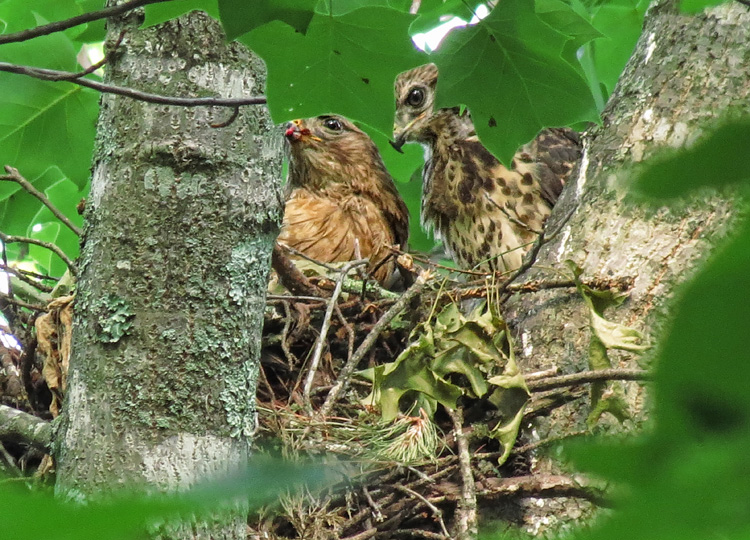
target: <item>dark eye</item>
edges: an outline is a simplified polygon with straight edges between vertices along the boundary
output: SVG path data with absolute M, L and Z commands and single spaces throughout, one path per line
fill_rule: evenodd
M 413 107 L 417 107 L 421 106 L 424 102 L 425 98 L 425 91 L 419 87 L 415 87 L 409 91 L 405 101 L 407 104 Z
M 327 128 L 333 131 L 338 131 L 342 130 L 342 125 L 340 121 L 338 119 L 334 118 L 328 118 L 324 120 L 323 125 Z

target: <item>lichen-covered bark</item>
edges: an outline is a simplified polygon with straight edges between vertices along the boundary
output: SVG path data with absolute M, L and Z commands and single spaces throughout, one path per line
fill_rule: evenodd
M 578 177 L 566 189 L 548 224 L 548 229 L 573 209 L 573 216 L 555 240 L 543 248 L 535 270 L 528 277 L 549 278 L 549 267 L 564 270 L 568 258 L 584 270 L 583 279 L 593 278 L 632 281 L 627 302 L 606 312 L 607 318 L 642 330 L 651 343 L 658 342 L 676 285 L 687 280 L 697 265 L 729 231 L 733 222 L 733 202 L 715 195 L 696 197 L 674 209 L 647 209 L 624 202 L 628 182 L 627 166 L 643 161 L 663 146 L 679 147 L 697 138 L 710 120 L 730 111 L 750 113 L 750 14 L 745 6 L 732 2 L 696 16 L 678 15 L 675 1 L 657 0 L 647 14 L 644 33 L 603 116 L 603 124 L 587 135 L 584 158 Z M 506 304 L 505 313 L 516 334 L 519 362 L 527 372 L 556 366 L 565 373 L 588 369 L 589 314 L 581 298 L 572 288 L 515 296 Z M 583 403 L 559 410 L 529 427 L 526 437 L 535 439 L 564 434 L 584 427 L 587 408 Z M 582 510 L 575 504 L 553 506 L 542 503 L 525 505 L 526 519 L 536 531 L 544 530 L 554 522 L 577 518 Z M 643 417 L 643 387 L 635 383 L 625 383 L 626 394 L 638 425 Z M 638 367 L 634 354 L 609 351 L 616 367 Z M 617 432 L 622 428 L 609 416 L 599 425 Z M 538 472 L 548 469 L 551 462 L 541 459 L 533 464 Z M 625 429 L 634 427 L 626 421 Z
M 106 94 L 102 99 L 91 192 L 86 204 L 86 222 L 77 292 L 69 381 L 57 454 L 58 469 L 57 492 L 66 497 L 81 498 L 118 489 L 122 484 L 143 483 L 167 491 L 185 488 L 205 476 L 227 471 L 244 464 L 255 423 L 254 399 L 265 292 L 272 244 L 280 224 L 281 139 L 263 106 L 243 108 L 234 122 L 220 129 L 209 125 L 225 121 L 233 111 L 223 108 L 159 106 Z M 219 25 L 205 15 L 195 13 L 153 28 L 139 31 L 138 15 L 110 26 L 110 40 L 126 27 L 124 40 L 107 65 L 108 82 L 166 95 L 240 97 L 263 94 L 265 77 L 263 64 L 243 47 L 226 43 Z M 245 522 L 241 515 L 227 523 L 197 529 L 197 538 L 244 538 Z

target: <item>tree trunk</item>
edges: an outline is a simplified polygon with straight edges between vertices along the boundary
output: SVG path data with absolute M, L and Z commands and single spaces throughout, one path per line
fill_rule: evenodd
M 90 197 L 86 204 L 86 225 L 81 258 L 68 386 L 57 452 L 58 473 L 56 490 L 59 495 L 76 499 L 116 491 L 124 485 L 148 485 L 161 491 L 183 490 L 205 477 L 230 471 L 245 464 L 255 424 L 255 391 L 261 329 L 271 249 L 282 217 L 280 190 L 281 138 L 263 106 L 244 108 L 228 127 L 212 128 L 209 124 L 225 122 L 232 114 L 232 109 L 155 105 L 106 94 L 102 98 Z M 238 44 L 226 44 L 219 24 L 203 14 L 195 13 L 150 29 L 138 30 L 139 14 L 109 26 L 109 43 L 125 28 L 124 40 L 107 63 L 108 83 L 165 95 L 240 97 L 263 94 L 266 73 L 261 61 Z M 245 538 L 245 515 L 238 511 L 220 524 L 196 526 L 185 538 Z
M 747 61 L 747 44 L 750 39 L 750 16 L 745 5 L 729 3 L 695 16 L 680 15 L 673 0 L 656 0 L 649 9 L 641 39 L 603 115 L 603 124 L 586 137 L 585 152 L 578 176 L 565 190 L 546 228 L 552 231 L 564 216 L 574 213 L 557 237 L 541 251 L 534 269 L 524 277 L 542 279 L 556 277 L 549 269 L 567 270 L 564 261 L 571 260 L 583 270 L 583 279 L 630 282 L 628 298 L 621 306 L 607 310 L 605 318 L 641 330 L 652 345 L 659 341 L 676 285 L 689 278 L 696 266 L 727 233 L 734 221 L 733 201 L 718 196 L 695 198 L 675 209 L 645 209 L 622 201 L 627 192 L 628 167 L 646 159 L 663 146 L 681 147 L 699 137 L 708 122 L 725 113 L 750 112 L 750 65 Z M 557 366 L 563 374 L 587 369 L 591 334 L 588 308 L 575 289 L 558 289 L 513 296 L 505 306 L 505 314 L 515 333 L 519 363 L 527 373 Z M 578 399 L 577 405 L 561 409 L 527 427 L 527 437 L 533 440 L 566 434 L 584 428 L 588 407 Z M 574 519 L 581 515 L 581 509 L 570 501 L 561 509 L 557 503 L 531 504 L 524 502 L 524 519 L 533 531 L 544 531 L 549 523 Z M 636 383 L 622 383 L 636 425 L 643 421 L 643 386 Z M 614 367 L 638 367 L 635 353 L 608 351 Z M 621 426 L 606 414 L 598 426 L 615 432 L 634 427 L 631 421 Z M 534 461 L 536 472 L 553 467 L 547 459 Z

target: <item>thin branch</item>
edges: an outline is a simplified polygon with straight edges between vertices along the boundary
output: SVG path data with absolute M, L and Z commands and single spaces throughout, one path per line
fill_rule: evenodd
M 15 268 L 5 264 L 0 264 L 0 271 L 8 273 L 13 275 L 21 281 L 40 291 L 48 293 L 52 292 L 53 288 L 54 287 L 46 285 L 35 280 L 30 277 L 23 272 Z
M 330 264 L 318 260 L 313 258 L 306 254 L 290 246 L 283 245 L 284 249 L 293 255 L 299 257 L 322 267 L 331 272 L 336 272 L 340 269 Z
M 423 496 L 419 493 L 407 487 L 395 484 L 390 486 L 406 494 L 419 500 L 429 508 L 438 521 L 444 536 L 449 538 L 450 536 L 443 519 L 443 512 Z
M 71 259 L 57 246 L 51 243 L 38 240 L 32 238 L 8 235 L 4 233 L 0 232 L 0 240 L 5 243 L 24 243 L 36 245 L 48 249 L 60 257 L 67 266 L 73 275 L 77 277 L 78 275 L 78 269 Z
M 280 302 L 285 303 L 291 301 L 302 301 L 326 303 L 324 302 L 328 299 L 314 296 L 283 295 L 277 295 L 267 294 L 266 297 L 267 301 L 272 302 Z
M 275 242 L 272 253 L 272 266 L 279 278 L 280 283 L 292 294 L 310 297 L 318 297 L 327 296 L 322 290 L 309 281 L 309 279 L 301 272 L 290 258 L 286 254 L 283 247 L 279 244 Z
M 454 434 L 457 445 L 459 463 L 462 482 L 461 496 L 456 511 L 456 523 L 457 527 L 456 536 L 458 540 L 468 540 L 476 538 L 478 533 L 476 486 L 471 464 L 471 456 L 467 439 L 463 431 L 463 416 L 460 410 L 446 409 L 453 422 Z
M 489 193 L 485 193 L 485 199 L 491 203 L 507 217 L 511 222 L 524 229 L 528 231 L 537 235 L 541 235 L 541 231 L 536 230 L 520 220 L 511 215 L 506 208 L 497 203 L 495 200 L 490 197 Z
M 421 292 L 431 275 L 430 271 L 422 271 L 415 282 L 385 314 L 380 318 L 348 361 L 341 370 L 336 382 L 329 392 L 324 403 L 318 413 L 321 418 L 325 418 L 330 412 L 335 402 L 347 386 L 354 370 L 375 343 L 379 336 L 396 316 L 407 307 L 411 300 Z
M 575 386 L 586 383 L 609 380 L 648 381 L 652 379 L 652 374 L 646 370 L 632 369 L 602 369 L 582 372 L 566 375 L 542 378 L 530 381 L 527 381 L 527 386 L 531 392 L 539 392 L 557 388 Z
M 71 18 L 39 26 L 10 34 L 0 35 L 0 45 L 8 43 L 20 42 L 62 31 L 83 24 L 119 15 L 146 5 L 151 4 L 167 2 L 172 0 L 132 0 L 119 5 L 104 8 L 100 10 L 82 14 Z
M 434 262 L 427 258 L 411 253 L 409 253 L 393 246 L 389 246 L 390 250 L 399 255 L 407 255 L 416 261 L 426 264 L 434 268 L 440 269 L 455 273 L 485 278 L 493 273 L 478 271 L 460 269 L 460 268 L 451 267 Z
M 12 297 L 8 294 L 0 292 L 0 305 L 4 303 L 10 304 L 29 309 L 36 311 L 46 311 L 46 307 L 40 305 L 28 303 L 17 299 Z
M 27 192 L 39 200 L 64 224 L 74 232 L 77 236 L 81 236 L 82 230 L 70 221 L 68 217 L 63 214 L 60 210 L 56 208 L 46 196 L 38 190 L 13 167 L 6 165 L 4 170 L 9 174 L 5 175 L 0 175 L 0 180 L 5 181 L 12 181 L 17 183 Z
M 6 72 L 24 75 L 43 80 L 57 82 L 62 81 L 94 89 L 103 93 L 115 94 L 150 103 L 190 107 L 206 106 L 235 107 L 250 105 L 266 104 L 266 96 L 258 96 L 243 98 L 198 97 L 194 98 L 165 96 L 136 90 L 130 88 L 107 84 L 84 78 L 75 78 L 75 73 L 71 72 L 11 64 L 4 62 L 0 62 L 0 72 Z
M 53 429 L 51 423 L 40 419 L 38 417 L 4 405 L 0 405 L 0 440 L 10 440 L 27 443 L 34 447 L 47 452 L 50 450 L 53 440 Z
M 93 73 L 104 66 L 109 60 L 111 55 L 121 44 L 127 30 L 122 29 L 116 41 L 109 52 L 107 52 L 102 59 L 79 72 L 72 74 L 68 80 L 78 79 Z
M 586 430 L 578 430 L 564 435 L 556 436 L 543 439 L 530 443 L 521 446 L 513 449 L 513 452 L 517 454 L 522 454 L 552 444 L 564 441 L 574 437 L 590 435 L 592 431 Z M 497 453 L 499 458 L 502 453 Z
M 502 494 L 508 495 L 512 494 L 521 497 L 574 497 L 588 500 L 600 507 L 611 508 L 613 503 L 606 499 L 603 490 L 594 487 L 582 485 L 574 479 L 567 476 L 550 474 L 552 475 L 534 475 L 505 478 L 484 478 L 483 483 L 487 487 L 478 493 L 481 498 L 490 497 L 495 497 Z
M 327 339 L 327 336 L 335 306 L 341 293 L 343 282 L 348 272 L 357 267 L 368 263 L 369 259 L 362 259 L 351 261 L 344 265 L 340 271 L 340 275 L 328 304 L 327 308 L 318 338 L 316 342 L 313 355 L 303 388 L 303 401 L 311 416 L 313 411 L 310 396 L 314 378 L 318 368 L 322 355 L 324 345 Z
M 542 247 L 554 239 L 562 230 L 577 209 L 577 207 L 573 207 L 563 218 L 556 228 L 550 232 L 543 230 L 534 243 L 531 249 L 527 254 L 521 266 L 512 274 L 508 278 L 501 286 L 500 292 L 507 292 L 509 286 L 521 275 L 533 266 Z
M 556 366 L 547 369 L 526 374 L 523 375 L 524 379 L 527 383 L 530 381 L 535 380 L 557 376 L 559 372 L 559 368 Z
M 240 107 L 235 107 L 230 116 L 227 120 L 217 123 L 213 123 L 208 126 L 215 129 L 227 127 L 233 123 L 238 117 L 240 111 Z

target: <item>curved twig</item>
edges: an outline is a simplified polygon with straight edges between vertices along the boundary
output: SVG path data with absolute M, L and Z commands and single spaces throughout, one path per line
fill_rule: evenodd
M 70 221 L 68 217 L 63 214 L 60 210 L 56 208 L 46 196 L 38 190 L 13 167 L 6 165 L 4 170 L 9 174 L 0 176 L 0 180 L 5 181 L 12 181 L 17 183 L 27 192 L 39 200 L 65 225 L 78 236 L 81 236 L 82 230 Z
M 84 78 L 75 78 L 76 73 L 29 66 L 23 66 L 0 61 L 0 71 L 24 75 L 43 80 L 57 82 L 61 81 L 86 87 L 105 93 L 115 94 L 150 103 L 190 107 L 207 106 L 234 107 L 263 104 L 267 102 L 265 95 L 243 98 L 197 97 L 197 98 L 165 96 L 108 84 Z
M 36 245 L 48 249 L 60 257 L 70 270 L 73 275 L 77 277 L 78 275 L 78 269 L 71 259 L 57 246 L 51 243 L 27 237 L 24 237 L 9 235 L 0 232 L 0 240 L 5 243 L 24 243 Z
M 104 8 L 100 10 L 82 14 L 71 18 L 39 26 L 10 34 L 0 35 L 0 44 L 12 43 L 25 41 L 54 33 L 63 31 L 76 26 L 87 23 L 119 15 L 146 5 L 151 4 L 167 2 L 173 0 L 132 0 L 129 2 Z

